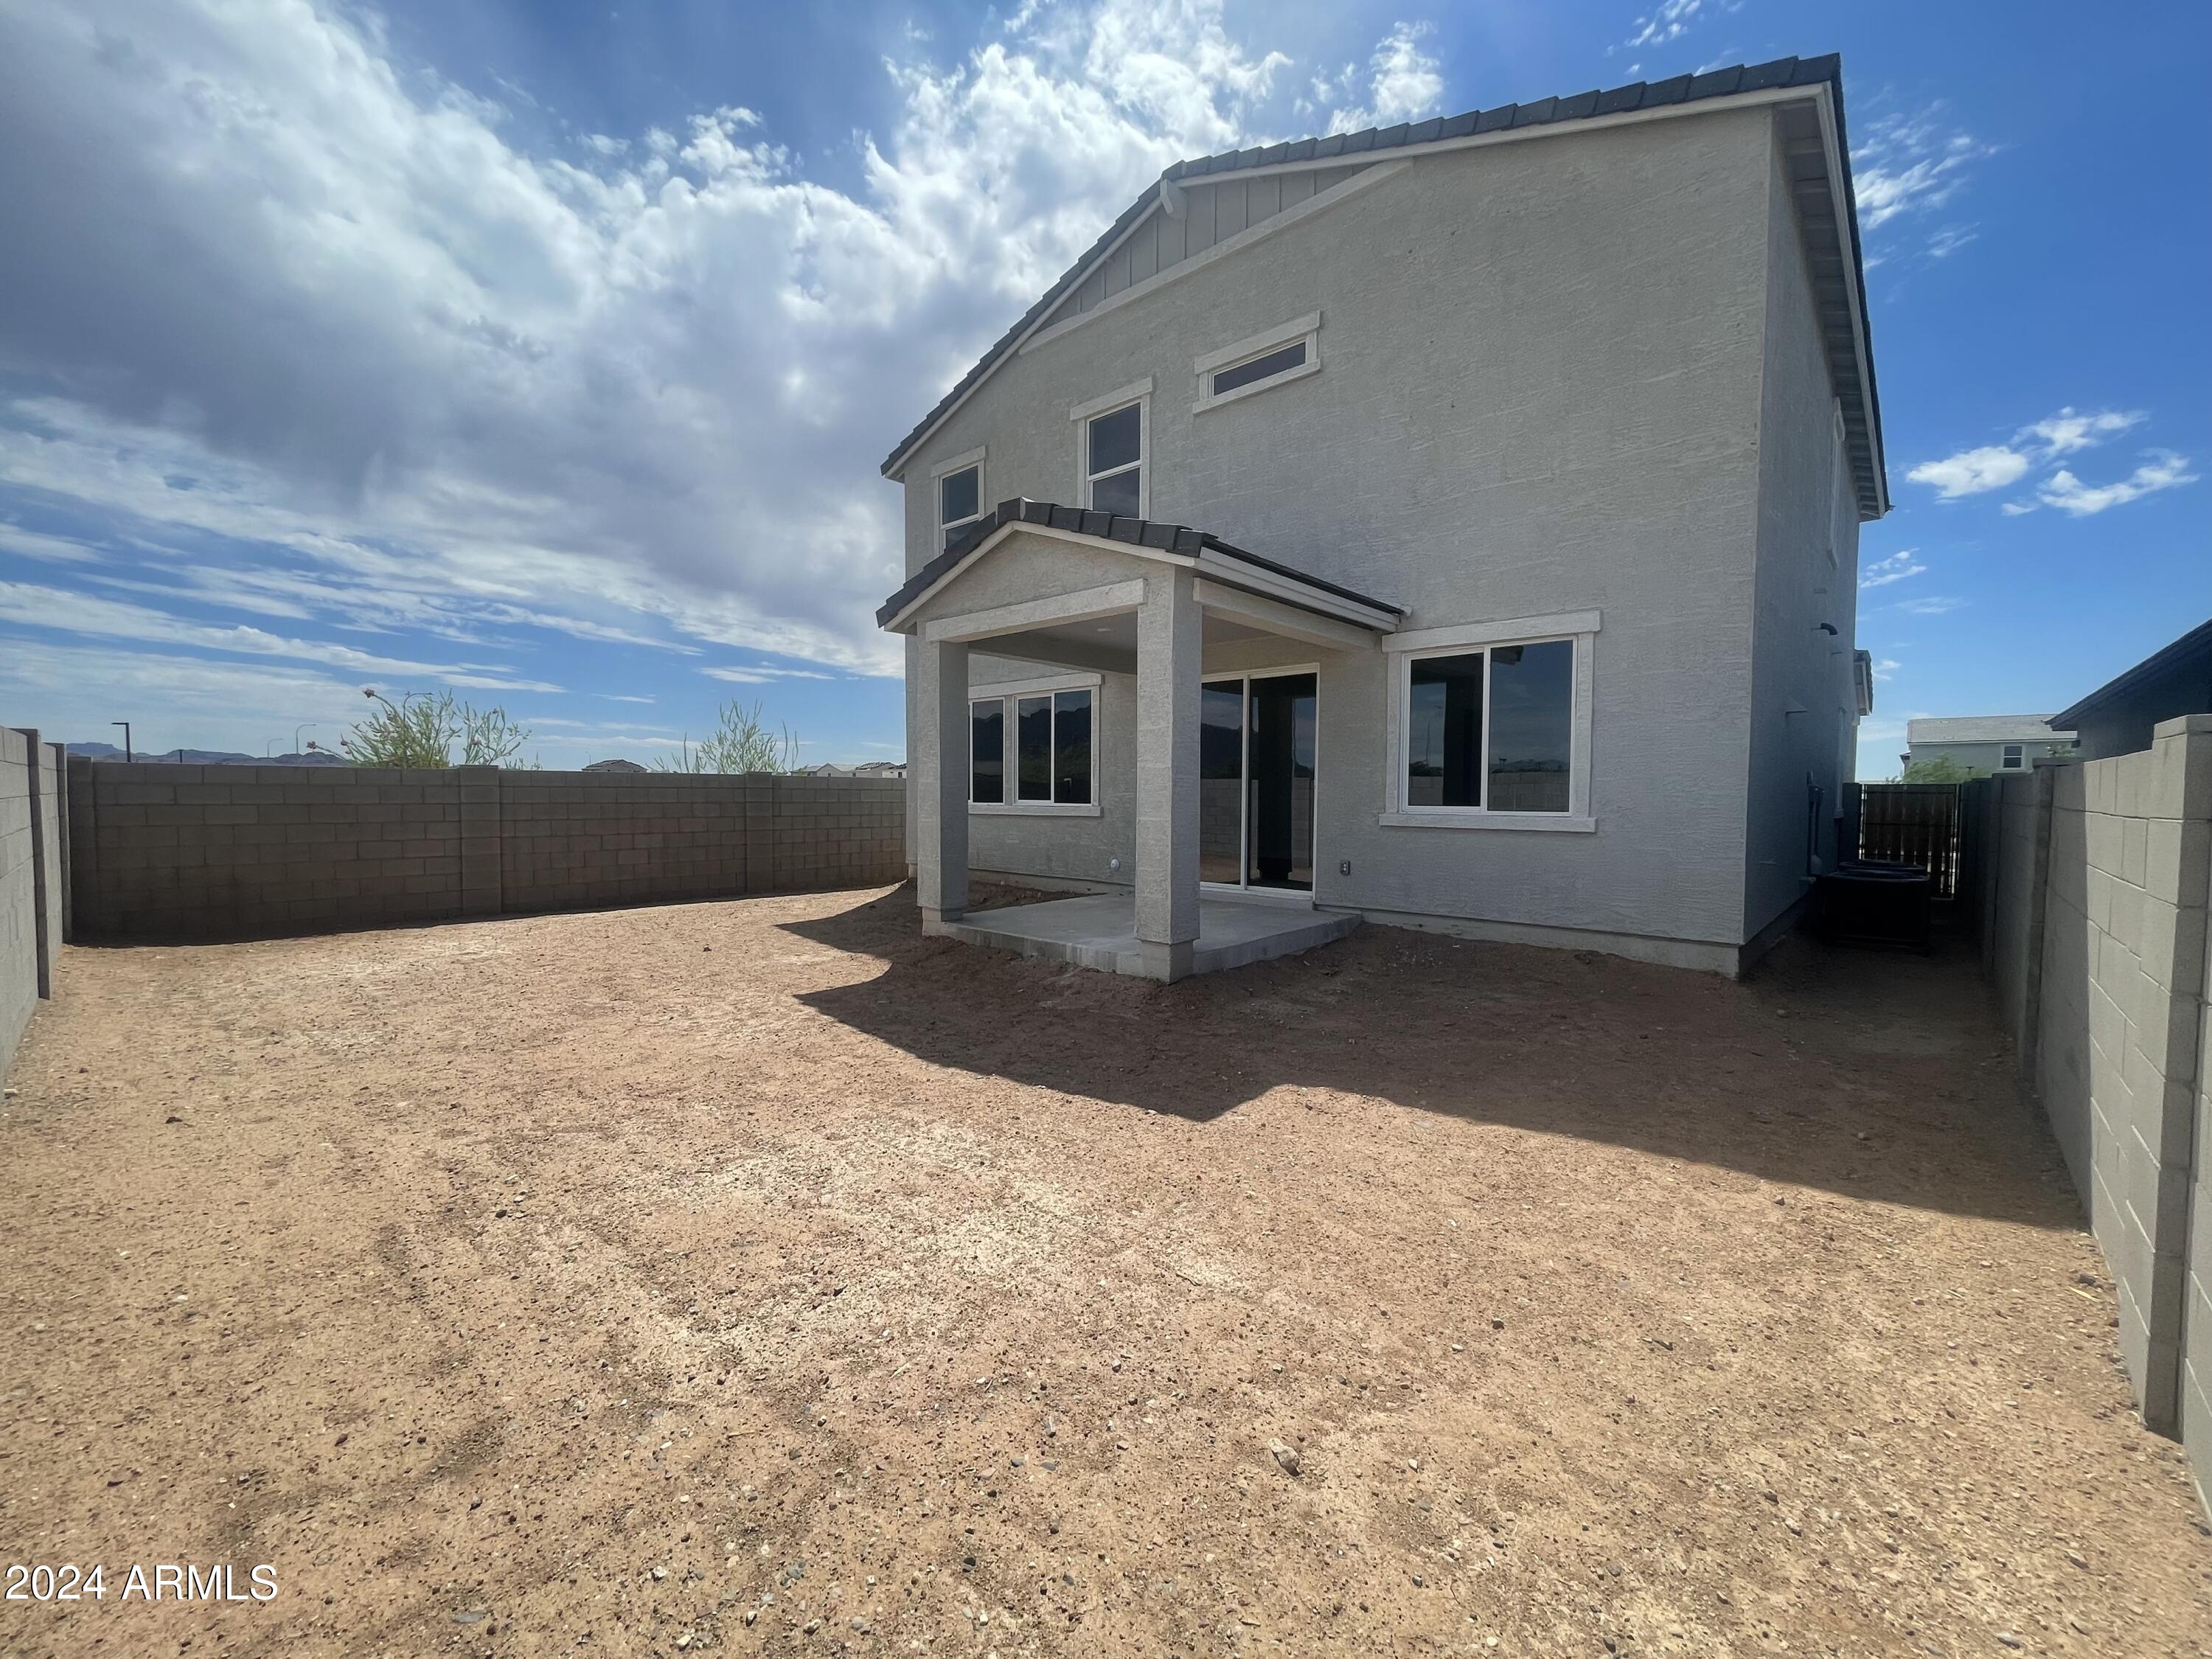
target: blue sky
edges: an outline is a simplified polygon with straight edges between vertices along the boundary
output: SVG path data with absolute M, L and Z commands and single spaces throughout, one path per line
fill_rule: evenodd
M 875 471 L 890 444 L 1163 165 L 1180 155 L 1795 53 L 1844 52 L 1894 512 L 1863 532 L 1860 639 L 1881 666 L 1861 775 L 1892 772 L 1908 715 L 2055 709 L 2212 613 L 2209 398 L 2200 69 L 2212 53 L 2212 8 L 1892 4 L 1255 4 L 1129 0 L 996 8 L 508 3 L 368 7 L 192 0 L 0 1 L 0 720 L 88 740 L 128 717 L 142 747 L 288 748 L 299 725 L 331 743 L 360 707 L 360 690 L 455 690 L 520 718 L 545 765 L 659 754 L 734 696 L 797 729 L 810 762 L 902 754 L 897 659 L 869 614 L 900 577 L 896 493 Z

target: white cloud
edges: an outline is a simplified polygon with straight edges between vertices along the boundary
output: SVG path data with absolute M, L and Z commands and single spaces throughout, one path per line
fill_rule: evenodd
M 1704 7 L 1704 0 L 1664 0 L 1650 15 L 1635 19 L 1635 32 L 1625 44 L 1632 49 L 1668 44 L 1686 33 Z
M 2037 441 L 2041 446 L 2045 459 L 2093 447 L 2111 436 L 2135 427 L 2146 418 L 2144 412 L 2103 410 L 2081 415 L 2069 406 L 2022 429 L 2018 439 Z
M 1965 599 L 1948 596 L 1938 596 L 1899 601 L 1895 608 L 1908 614 L 1918 616 L 1939 616 L 1960 608 L 1967 603 Z
M 1896 672 L 1904 665 L 1898 659 L 1884 658 L 1873 661 L 1871 671 L 1874 678 L 1878 682 L 1886 682 L 1893 678 Z
M 1911 481 L 1935 487 L 1942 499 L 1950 500 L 2004 487 L 2016 482 L 2031 469 L 2031 458 L 2008 446 L 1990 446 L 1963 452 L 1939 460 L 1923 463 L 1911 469 L 1907 475 Z
M 159 611 L 80 592 L 21 582 L 0 581 L 0 621 L 24 627 L 112 639 L 198 648 L 234 655 L 273 657 L 325 664 L 365 677 L 431 678 L 453 686 L 496 690 L 561 690 L 560 686 L 519 678 L 503 665 L 436 664 L 383 657 L 337 643 L 289 638 L 247 626 L 198 623 Z
M 1377 45 L 1370 61 L 1369 96 L 1365 105 L 1336 108 L 1331 114 L 1328 130 L 1330 133 L 1351 132 L 1422 119 L 1436 112 L 1443 88 L 1439 60 L 1420 44 L 1433 32 L 1429 23 L 1411 24 L 1401 21 Z M 1319 81 L 1314 88 L 1317 96 L 1333 95 Z M 1353 75 L 1348 65 L 1340 85 L 1348 85 Z
M 883 132 L 859 139 L 861 183 L 842 191 L 811 179 L 750 111 L 726 107 L 639 134 L 598 133 L 533 153 L 499 106 L 395 58 L 383 32 L 353 9 L 189 0 L 113 0 L 98 9 L 9 8 L 0 13 L 0 245 L 10 249 L 0 345 L 16 395 L 0 405 L 0 483 L 15 500 L 168 547 L 245 541 L 250 557 L 219 549 L 163 574 L 191 601 L 355 629 L 421 629 L 471 642 L 528 626 L 593 640 L 752 648 L 864 672 L 896 673 L 899 653 L 872 620 L 902 568 L 897 496 L 873 467 L 903 428 L 1165 163 L 1246 140 L 1286 58 L 1231 40 L 1215 0 L 1121 0 L 1036 11 L 952 65 L 888 64 L 899 113 Z M 1438 93 L 1432 64 L 1403 29 L 1376 53 L 1373 101 L 1397 118 Z
M 1915 550 L 1904 550 L 1869 564 L 1862 573 L 1859 586 L 1862 590 L 1876 588 L 1924 573 L 1927 567 L 1917 562 Z
M 2081 412 L 2070 405 L 2019 429 L 2008 444 L 1984 447 L 1912 467 L 1906 477 L 1937 489 L 1940 500 L 1953 500 L 2012 485 L 2036 468 L 2091 448 L 2145 422 L 2143 411 L 2105 410 Z M 2037 511 L 2039 501 L 2077 517 L 2091 515 L 2155 492 L 2197 481 L 2186 458 L 2163 449 L 2145 452 L 2148 459 L 2127 478 L 2101 486 L 2087 486 L 2070 471 L 2060 466 L 2035 486 L 2036 501 L 2016 499 L 2001 504 L 2006 516 L 2023 516 Z
M 700 671 L 709 677 L 732 683 L 749 684 L 765 684 L 790 680 L 830 680 L 840 677 L 816 671 L 753 665 L 708 667 Z
M 98 562 L 101 556 L 96 549 L 71 538 L 28 531 L 16 525 L 0 521 L 0 551 L 27 558 L 54 562 L 83 563 Z
M 2044 503 L 2076 517 L 2089 516 L 2156 492 L 2198 481 L 2185 457 L 2163 450 L 2148 452 L 2151 458 L 2124 479 L 2100 486 L 2084 485 L 2071 471 L 2062 467 L 2039 488 L 2038 495 Z
M 1951 125 L 1944 105 L 1938 101 L 1914 116 L 1893 112 L 1875 120 L 1851 154 L 1853 185 L 1863 239 L 1905 218 L 1931 216 L 1948 206 L 1968 184 L 1972 165 L 1996 153 L 1996 148 Z M 1920 248 L 1929 258 L 1943 258 L 1973 240 L 1972 227 L 1945 223 L 1932 226 Z M 1881 264 L 1900 227 L 1879 248 L 1869 247 L 1867 264 Z

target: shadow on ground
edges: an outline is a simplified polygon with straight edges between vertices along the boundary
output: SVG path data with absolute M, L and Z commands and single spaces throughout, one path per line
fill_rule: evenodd
M 1340 1091 L 1454 1117 L 1602 1142 L 1858 1198 L 2051 1228 L 2078 1228 L 2081 1212 L 2051 1135 L 2018 1097 L 2008 1055 L 1970 954 L 1956 946 L 1928 957 L 1850 951 L 1793 938 L 1744 983 L 1598 955 L 1476 942 L 1375 925 L 1308 954 L 1164 987 L 921 935 L 911 886 L 830 916 L 781 925 L 817 945 L 880 960 L 882 973 L 860 982 L 801 994 L 802 1002 L 934 1066 L 1206 1122 L 1276 1088 Z

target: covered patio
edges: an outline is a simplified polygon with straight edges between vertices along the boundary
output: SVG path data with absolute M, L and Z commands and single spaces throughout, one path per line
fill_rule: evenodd
M 1357 918 L 1314 912 L 1308 895 L 1220 890 L 1203 880 L 1201 716 L 1210 655 L 1273 640 L 1291 645 L 1294 657 L 1375 652 L 1403 617 L 1401 608 L 1313 578 L 1192 528 L 1017 498 L 1000 503 L 908 580 L 878 612 L 880 624 L 915 641 L 909 756 L 917 883 L 924 931 L 1164 981 L 1307 949 L 1348 932 Z M 1133 775 L 1098 775 L 1098 797 L 1132 810 L 1134 868 L 1105 891 L 969 916 L 972 650 L 1021 662 L 1134 677 Z M 1240 872 L 1257 866 L 1239 851 Z

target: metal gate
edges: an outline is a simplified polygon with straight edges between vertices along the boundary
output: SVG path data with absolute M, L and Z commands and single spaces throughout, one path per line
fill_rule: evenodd
M 1935 896 L 1948 900 L 1959 893 L 1961 858 L 1961 786 L 1958 784 L 1873 783 L 1862 785 L 1858 855 L 1863 859 L 1907 864 L 1928 872 L 1933 878 Z

